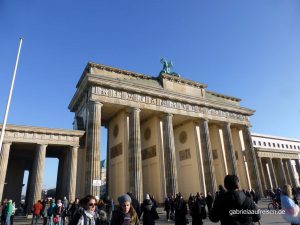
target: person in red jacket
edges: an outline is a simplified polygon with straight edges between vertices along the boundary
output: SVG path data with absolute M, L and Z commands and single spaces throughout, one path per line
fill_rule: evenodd
M 42 205 L 40 200 L 35 204 L 33 205 L 32 210 L 33 214 L 32 221 L 31 225 L 37 225 L 39 219 L 41 214 L 42 208 L 43 210 L 43 205 Z

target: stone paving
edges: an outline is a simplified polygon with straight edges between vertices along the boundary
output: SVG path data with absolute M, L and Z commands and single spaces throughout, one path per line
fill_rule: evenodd
M 262 215 L 261 217 L 260 223 L 261 225 L 268 224 L 288 225 L 290 223 L 285 222 L 282 217 L 281 215 Z M 174 223 L 174 221 L 168 221 L 167 222 L 165 213 L 162 208 L 159 208 L 158 211 L 160 218 L 160 219 L 156 221 L 156 224 L 161 225 L 173 225 Z M 14 221 L 14 225 L 27 225 L 31 224 L 31 220 L 24 217 L 16 217 Z M 260 209 L 267 209 L 267 206 L 270 201 L 271 200 L 265 199 L 264 199 L 259 202 L 258 207 Z M 221 224 L 219 223 L 212 223 L 209 219 L 205 219 L 204 221 L 203 219 L 204 225 L 208 225 Z M 42 224 L 42 220 L 40 220 L 39 225 Z M 189 218 L 190 222 L 190 225 L 191 225 L 191 218 Z

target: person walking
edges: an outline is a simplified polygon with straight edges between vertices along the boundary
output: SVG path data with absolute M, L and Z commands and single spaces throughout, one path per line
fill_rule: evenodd
M 204 213 L 203 210 L 205 210 L 205 202 L 203 198 L 201 197 L 199 193 L 198 192 L 193 203 L 190 208 L 192 219 L 192 225 L 202 225 L 203 223 L 203 221 L 202 221 Z M 205 215 L 206 217 L 206 213 L 205 211 Z
M 139 219 L 140 219 L 141 215 L 141 210 L 140 206 L 141 207 L 139 202 L 134 195 L 130 192 L 128 192 L 127 195 L 129 195 L 131 199 L 132 203 L 131 201 L 132 208 L 133 207 L 137 214 Z
M 223 194 L 218 195 L 215 200 L 213 207 L 209 214 L 209 217 L 212 222 L 217 222 L 221 221 L 221 225 L 239 225 L 241 224 L 246 225 L 250 225 L 254 222 L 258 222 L 261 218 L 260 214 L 256 214 L 255 211 L 258 209 L 252 199 L 246 196 L 244 192 L 239 190 L 239 178 L 235 175 L 226 175 L 224 181 L 224 185 L 227 190 L 227 192 Z M 232 214 L 232 210 L 249 210 L 253 211 L 253 214 Z
M 170 213 L 171 205 L 171 201 L 169 197 L 166 197 L 164 204 L 164 209 L 166 212 L 166 217 L 167 221 L 170 221 Z
M 112 199 L 107 195 L 104 199 L 105 207 L 107 216 L 108 224 L 110 223 L 112 215 L 112 213 L 114 209 L 114 204 Z
M 105 212 L 101 210 L 100 215 L 97 211 L 97 200 L 94 196 L 90 195 L 88 195 L 79 201 L 80 206 L 77 211 L 76 211 L 72 217 L 72 219 L 69 224 L 70 225 L 106 225 L 107 223 L 107 219 L 106 214 Z
M 174 220 L 175 218 L 175 200 L 174 196 L 171 196 L 170 199 L 171 210 L 170 213 L 170 219 Z
M 69 205 L 69 201 L 66 196 L 65 196 L 62 202 L 63 207 L 63 211 L 61 217 L 63 225 L 65 225 L 66 220 L 68 216 Z
M 155 206 L 150 198 L 149 194 L 146 194 L 143 203 L 141 205 L 141 209 L 143 216 L 143 225 L 155 225 L 155 220 L 158 219 L 158 215 Z
M 184 200 L 180 192 L 179 192 L 174 202 L 175 212 L 175 225 L 185 225 L 189 223 L 187 217 L 187 204 Z
M 49 223 L 49 225 L 53 225 L 54 222 L 53 221 L 55 207 L 56 205 L 53 199 L 50 201 L 48 212 L 47 210 L 47 214 Z
M 11 216 L 13 212 L 12 200 L 8 200 L 7 205 L 4 210 L 5 221 L 5 225 L 11 225 Z
M 44 200 L 46 201 L 43 201 L 43 208 L 41 212 L 41 215 L 43 219 L 43 225 L 47 225 L 48 221 L 48 210 L 50 206 L 50 202 L 48 200 Z
M 211 211 L 213 202 L 213 198 L 211 192 L 209 191 L 208 190 L 207 195 L 205 199 L 207 205 L 208 211 L 209 213 Z
M 281 204 L 282 208 L 285 212 L 282 216 L 284 219 L 293 225 L 300 224 L 300 217 L 298 217 L 299 210 L 299 206 L 293 201 L 292 188 L 290 185 L 286 184 L 283 188 L 282 190 L 281 199 Z
M 31 225 L 37 225 L 39 219 L 41 214 L 41 210 L 43 209 L 43 204 L 42 206 L 41 200 L 37 200 L 39 201 L 33 205 L 32 210 L 33 213 Z
M 13 225 L 15 212 L 16 212 L 15 202 L 12 202 L 12 212 L 10 220 L 11 225 Z
M 61 225 L 62 223 L 62 215 L 64 210 L 63 205 L 60 199 L 58 199 L 54 209 L 53 216 L 53 221 L 55 225 Z
M 113 212 L 112 216 L 111 225 L 139 225 L 139 219 L 137 214 L 135 210 L 132 205 L 132 201 L 130 196 L 128 194 L 124 194 L 126 195 L 123 195 L 118 198 L 119 206 Z
M 71 221 L 74 215 L 79 209 L 80 205 L 79 207 L 79 199 L 77 198 L 75 198 L 75 200 L 71 206 L 69 210 L 69 221 Z

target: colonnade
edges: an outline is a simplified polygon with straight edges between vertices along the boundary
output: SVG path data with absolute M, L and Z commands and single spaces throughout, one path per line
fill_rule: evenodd
M 216 173 L 232 174 L 236 174 L 242 179 L 246 179 L 243 183 L 246 188 L 253 188 L 259 195 L 263 194 L 258 167 L 251 139 L 251 135 L 247 126 L 240 124 L 233 124 L 223 121 L 211 121 L 205 118 L 198 118 L 187 117 L 187 121 L 193 121 L 195 132 L 191 138 L 198 143 L 194 149 L 187 149 L 187 155 L 196 152 L 197 161 L 193 166 L 198 168 L 196 176 L 200 181 L 198 186 L 201 192 L 210 191 L 214 194 L 217 190 L 217 185 L 223 184 L 224 178 L 217 180 Z M 123 111 L 124 115 L 120 121 L 115 123 L 123 127 L 124 136 L 120 140 L 118 145 L 114 146 L 108 142 L 108 153 L 107 155 L 109 164 L 115 156 L 122 157 L 124 163 L 120 170 L 121 177 L 108 177 L 109 182 L 108 186 L 116 185 L 113 179 L 118 179 L 122 180 L 117 185 L 122 186 L 124 191 L 131 191 L 141 202 L 145 188 L 143 188 L 143 161 L 142 156 L 141 131 L 142 122 L 140 120 L 141 109 L 133 107 Z M 177 114 L 166 113 L 162 113 L 157 116 L 158 125 L 157 134 L 160 138 L 153 147 L 155 156 L 159 157 L 160 165 L 159 164 L 161 180 L 159 187 L 163 189 L 161 196 L 165 196 L 168 194 L 175 195 L 179 190 L 179 184 L 178 173 L 180 169 L 178 163 L 179 152 L 176 149 L 173 121 Z M 92 181 L 98 179 L 98 168 L 92 167 L 100 161 L 99 155 L 101 119 L 101 111 L 103 106 L 100 102 L 94 101 L 90 101 L 88 105 L 87 150 L 86 187 L 85 194 L 97 194 L 97 189 L 91 185 Z M 212 143 L 210 131 L 213 126 L 217 126 L 221 150 L 215 150 L 222 154 L 218 156 L 223 159 L 221 168 L 225 171 L 216 171 L 216 161 L 213 154 L 215 143 Z M 108 137 L 112 138 L 109 130 Z M 110 164 L 108 166 L 107 170 L 110 170 Z M 158 142 L 162 143 L 160 148 Z M 127 173 L 128 177 L 123 178 Z M 116 149 L 119 145 L 120 149 Z M 239 159 L 235 158 L 239 155 Z M 111 196 L 115 198 L 118 196 Z
M 15 187 L 16 182 L 22 186 L 24 174 L 25 170 L 29 169 L 29 175 L 26 194 L 26 199 L 27 209 L 31 209 L 32 205 L 42 198 L 41 197 L 45 164 L 47 150 L 48 144 L 37 144 L 33 152 L 32 150 L 33 158 L 24 164 L 20 171 L 16 171 L 16 166 L 19 162 L 14 157 L 10 157 L 11 151 L 13 151 L 13 142 L 4 142 L 0 156 L 0 199 L 5 198 L 11 198 L 15 201 L 18 201 L 21 196 L 21 192 L 15 191 L 20 187 Z M 57 183 L 57 197 L 61 197 L 65 196 L 72 201 L 75 200 L 77 164 L 77 158 L 78 146 L 67 146 L 66 151 L 60 153 L 59 162 L 59 167 Z M 11 190 L 6 190 L 9 196 L 5 196 L 4 194 L 5 184 L 7 189 L 13 189 Z M 15 176 L 18 172 L 23 173 L 19 176 Z M 9 164 L 13 164 L 11 168 L 9 166 Z M 26 162 L 26 159 L 22 160 Z
M 258 156 L 258 161 L 260 174 L 262 179 L 261 180 L 263 189 L 266 190 L 275 188 L 279 187 L 282 188 L 285 184 L 289 184 L 293 186 L 294 187 L 298 187 L 299 185 L 299 179 L 298 181 L 294 173 L 300 174 L 300 166 L 299 159 L 295 159 L 295 169 L 292 162 L 293 159 L 286 158 L 272 157 L 266 157 Z

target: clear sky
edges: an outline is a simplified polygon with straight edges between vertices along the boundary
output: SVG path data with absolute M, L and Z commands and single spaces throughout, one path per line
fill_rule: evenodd
M 75 86 L 87 62 L 92 61 L 153 76 L 157 76 L 162 67 L 159 58 L 164 57 L 173 61 L 175 71 L 185 78 L 207 84 L 209 90 L 237 97 L 242 99 L 241 105 L 257 111 L 251 119 L 253 132 L 280 136 L 300 138 L 300 75 L 300 1 L 294 0 L 281 1 L 277 0 L 225 1 L 209 0 L 173 1 L 169 0 L 133 1 L 101 1 L 97 0 L 81 1 L 58 1 L 28 0 L 30 1 L 0 0 L 0 118 L 2 122 L 20 35 L 24 37 L 24 41 L 8 122 L 12 124 L 41 126 L 72 129 L 73 114 L 68 111 L 67 107 L 75 91 Z M 57 169 L 57 163 L 47 159 L 45 175 L 45 187 L 52 187 L 56 180 L 53 174 Z

